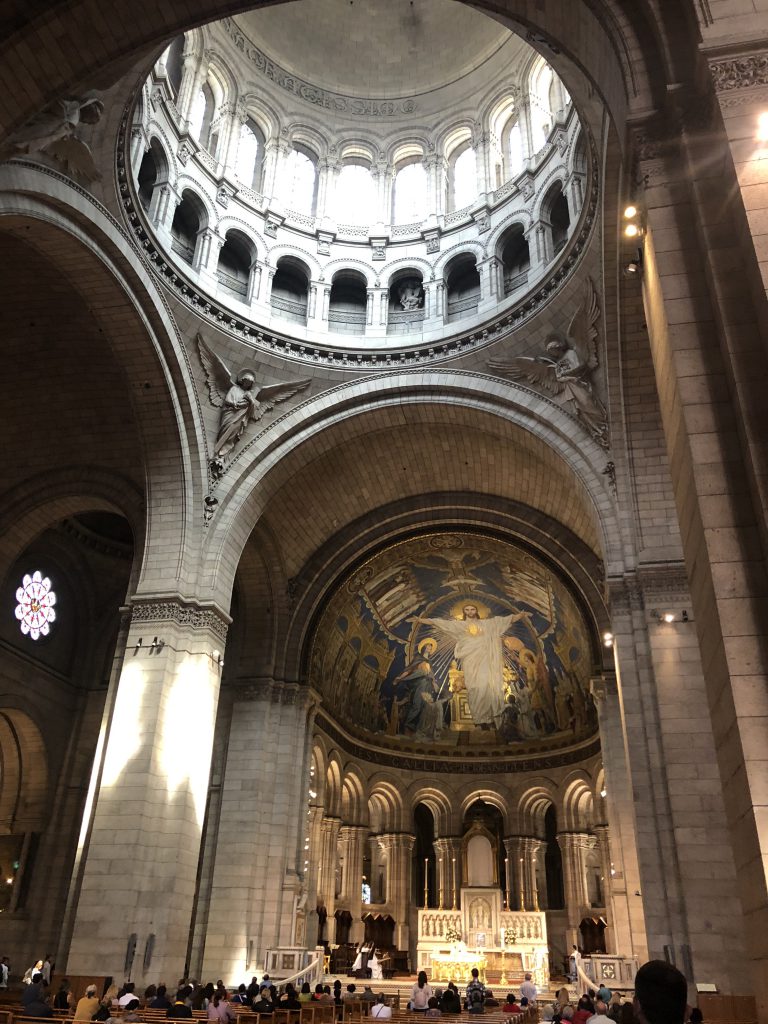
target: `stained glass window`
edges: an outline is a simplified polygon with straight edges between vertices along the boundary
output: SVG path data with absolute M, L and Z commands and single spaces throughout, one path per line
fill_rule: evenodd
M 36 641 L 41 636 L 49 635 L 50 625 L 56 618 L 55 608 L 56 594 L 51 588 L 51 581 L 37 570 L 31 575 L 27 574 L 23 577 L 21 586 L 16 591 L 17 606 L 14 612 L 20 624 L 21 632 Z

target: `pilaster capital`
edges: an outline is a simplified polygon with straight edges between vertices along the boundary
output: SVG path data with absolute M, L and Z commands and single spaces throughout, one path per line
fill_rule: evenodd
M 233 619 L 213 602 L 201 602 L 183 598 L 179 595 L 169 595 L 157 598 L 134 596 L 130 598 L 131 616 L 131 623 L 173 623 L 184 628 L 194 630 L 208 630 L 218 636 L 222 641 L 226 641 L 228 627 Z

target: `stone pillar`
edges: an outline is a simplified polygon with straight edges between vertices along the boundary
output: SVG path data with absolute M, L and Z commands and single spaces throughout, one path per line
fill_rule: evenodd
M 522 842 L 524 862 L 523 882 L 524 886 L 524 900 L 527 911 L 539 911 L 537 871 L 539 854 L 545 844 L 534 837 L 525 837 Z
M 487 133 L 482 133 L 477 138 L 474 143 L 476 163 L 476 173 L 478 194 L 483 194 L 489 191 L 489 183 L 494 179 L 489 164 L 489 139 Z
M 322 299 L 322 320 L 327 322 L 329 314 L 329 307 L 331 290 L 331 286 L 327 284 L 323 286 Z
M 240 131 L 247 118 L 247 113 L 244 107 L 239 104 L 230 104 L 226 114 L 226 121 L 222 113 L 219 143 L 219 159 L 224 168 L 224 173 L 234 179 L 240 140 Z M 251 182 L 244 183 L 250 187 Z
M 460 903 L 461 877 L 461 837 L 443 837 L 435 839 L 433 844 L 435 852 L 438 881 L 437 893 L 438 899 L 438 908 L 443 909 L 459 908 Z
M 570 933 L 569 938 L 571 942 L 577 942 L 578 928 L 583 917 L 590 911 L 584 854 L 594 843 L 594 838 L 585 833 L 575 832 L 561 832 L 556 835 L 562 856 L 566 911 Z
M 616 677 L 613 672 L 607 672 L 591 681 L 591 691 L 598 712 L 606 792 L 602 811 L 595 809 L 599 821 L 602 813 L 611 824 L 609 833 L 599 824 L 594 831 L 601 846 L 601 858 L 608 856 L 607 897 L 610 902 L 607 907 L 613 950 L 618 954 L 637 957 L 642 963 L 649 958 L 643 900 L 634 894 L 642 890 L 639 860 L 634 797 L 624 737 L 624 728 Z
M 318 901 L 323 903 L 327 912 L 327 938 L 331 943 L 335 940 L 336 883 L 338 858 L 339 834 L 341 823 L 341 818 L 325 816 L 321 824 L 321 839 L 319 857 L 318 886 Z
M 249 305 L 258 300 L 261 283 L 262 271 L 262 264 L 255 258 L 250 267 L 247 296 L 246 301 Z
M 212 609 L 166 598 L 159 602 L 134 598 L 122 667 L 114 695 L 105 707 L 103 757 L 97 752 L 92 779 L 94 799 L 81 884 L 66 967 L 67 973 L 82 975 L 115 975 L 125 961 L 128 939 L 134 933 L 137 943 L 131 978 L 141 987 L 151 980 L 143 974 L 142 955 L 151 934 L 155 938 L 150 977 L 180 977 L 184 972 L 208 786 L 220 677 L 219 663 L 224 649 L 227 629 L 223 617 Z
M 613 919 L 611 894 L 612 866 L 609 841 L 609 829 L 607 824 L 600 824 L 593 827 L 600 856 L 601 873 L 604 907 L 606 914 L 607 925 L 605 934 L 606 946 L 606 951 L 611 952 L 615 947 L 613 936 Z
M 343 902 L 352 915 L 352 924 L 350 932 L 350 941 L 357 943 L 364 939 L 364 924 L 361 918 L 361 891 L 365 845 L 369 831 L 366 826 L 356 825 L 342 825 L 339 834 L 340 847 L 342 860 L 342 876 L 340 904 Z
M 319 164 L 318 171 L 318 179 L 316 213 L 319 217 L 330 216 L 334 222 L 338 220 L 336 208 L 336 185 L 339 169 L 338 161 L 329 158 Z
M 309 801 L 312 727 L 315 705 L 310 691 L 298 684 L 258 680 L 249 685 L 241 682 L 233 709 L 227 759 L 222 786 L 221 819 L 224 829 L 216 852 L 202 974 L 235 979 L 243 974 L 246 963 L 262 963 L 267 948 L 295 943 L 296 910 L 307 903 L 308 893 L 304 870 Z
M 207 68 L 202 58 L 191 53 L 183 57 L 182 76 L 176 106 L 183 124 L 188 128 L 189 117 L 194 100 L 203 84 L 207 73 Z
M 706 123 L 707 97 L 691 97 L 676 124 L 637 140 L 645 226 L 642 286 L 644 314 L 669 458 L 692 610 L 688 623 L 653 624 L 652 655 L 664 751 L 652 753 L 666 765 L 669 804 L 689 928 L 688 943 L 695 961 L 689 975 L 728 977 L 727 991 L 745 991 L 741 939 L 752 967 L 752 989 L 758 997 L 758 1017 L 768 1016 L 768 944 L 756 940 L 768 931 L 768 832 L 762 824 L 765 752 L 764 724 L 768 718 L 766 593 L 768 588 L 765 553 L 768 549 L 764 372 L 768 308 L 759 269 L 746 243 L 749 232 L 736 169 L 717 120 Z M 706 806 L 693 825 L 681 796 L 693 779 L 701 785 L 716 764 L 720 775 L 709 781 Z M 718 860 L 717 880 L 710 879 L 709 899 L 695 859 L 703 856 L 705 844 L 707 860 Z M 734 935 L 736 903 L 724 895 L 736 879 L 742 914 L 742 934 Z M 731 920 L 715 926 L 703 911 L 730 907 Z M 738 171 L 761 173 L 760 161 Z M 759 149 L 754 136 L 747 145 Z
M 154 189 L 148 217 L 156 226 L 159 234 L 169 247 L 172 234 L 172 225 L 176 209 L 182 198 L 170 183 L 166 182 Z
M 415 839 L 413 835 L 405 833 L 391 833 L 378 836 L 378 842 L 386 861 L 386 902 L 395 920 L 394 942 L 398 950 L 408 950 L 410 933 L 408 919 L 411 895 L 412 853 Z

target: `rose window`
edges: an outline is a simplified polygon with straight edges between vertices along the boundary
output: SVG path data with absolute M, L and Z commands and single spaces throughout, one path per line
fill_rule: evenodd
M 17 606 L 15 610 L 15 614 L 20 623 L 21 632 L 36 641 L 41 635 L 48 635 L 51 623 L 55 621 L 56 615 L 54 606 L 56 602 L 56 594 L 51 588 L 51 581 L 38 570 L 31 575 L 27 574 L 23 577 L 22 584 L 16 591 Z

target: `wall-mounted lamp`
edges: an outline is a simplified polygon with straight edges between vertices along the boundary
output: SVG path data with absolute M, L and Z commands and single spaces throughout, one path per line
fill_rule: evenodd
M 224 660 L 223 656 L 219 650 L 215 649 L 212 653 L 211 657 L 214 663 L 219 669 L 223 668 L 224 664 Z
M 768 112 L 762 112 L 758 118 L 758 129 L 756 135 L 757 142 L 768 142 Z
M 603 787 L 600 792 L 600 797 L 604 799 L 607 795 L 607 791 L 605 787 Z
M 630 260 L 624 265 L 623 272 L 626 277 L 633 278 L 639 278 L 643 270 L 643 259 L 642 250 L 638 247 Z
M 651 613 L 657 623 L 671 624 L 676 622 L 687 623 L 690 621 L 689 614 L 684 608 L 679 614 L 672 611 L 653 610 Z
M 603 635 L 603 643 L 606 648 L 611 648 L 614 643 L 614 635 L 610 632 L 605 632 Z

